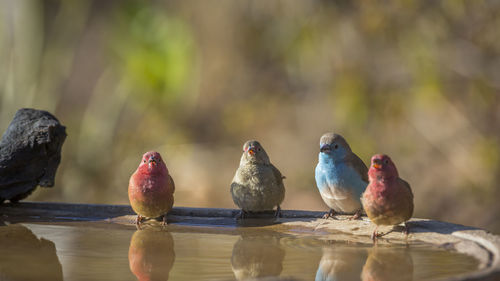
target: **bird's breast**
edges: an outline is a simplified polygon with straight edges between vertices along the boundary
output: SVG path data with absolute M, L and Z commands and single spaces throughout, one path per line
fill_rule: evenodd
M 243 185 L 247 185 L 252 188 L 263 188 L 267 186 L 277 184 L 277 180 L 276 180 L 271 167 L 260 165 L 246 165 L 239 168 L 237 172 L 233 181 Z

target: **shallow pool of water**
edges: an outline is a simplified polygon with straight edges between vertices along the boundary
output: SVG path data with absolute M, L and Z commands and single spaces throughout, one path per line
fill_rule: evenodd
M 209 228 L 205 227 L 170 225 L 163 229 L 159 227 L 146 227 L 142 230 L 137 230 L 133 227 L 102 222 L 89 222 L 53 223 L 23 223 L 0 226 L 0 280 L 197 280 L 243 280 L 248 278 L 267 277 L 291 278 L 297 280 L 429 280 L 461 274 L 477 269 L 478 263 L 472 257 L 424 244 L 394 245 L 374 245 L 324 240 L 319 236 L 277 232 L 269 229 L 256 227 L 229 227 Z

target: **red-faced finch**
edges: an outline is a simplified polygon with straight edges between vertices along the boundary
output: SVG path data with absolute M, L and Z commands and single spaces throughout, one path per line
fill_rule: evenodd
M 242 210 L 236 218 L 244 218 L 248 212 L 257 212 L 271 210 L 277 205 L 276 217 L 280 216 L 280 205 L 284 199 L 285 193 L 285 188 L 283 182 L 283 177 L 279 170 L 271 163 L 267 154 L 259 142 L 254 140 L 250 140 L 245 143 L 243 147 L 243 154 L 240 161 L 240 165 L 236 172 L 230 189 L 234 203 Z
M 151 151 L 144 154 L 140 163 L 137 169 L 132 175 L 129 182 L 128 193 L 130 202 L 133 209 L 137 214 L 136 224 L 139 228 L 143 218 L 157 218 L 163 215 L 163 224 L 166 224 L 166 215 L 172 208 L 174 200 L 173 194 L 175 190 L 174 182 L 168 171 L 166 166 L 158 152 Z
M 369 218 L 376 226 L 372 236 L 373 241 L 380 236 L 377 232 L 378 225 L 397 225 L 401 223 L 405 224 L 405 233 L 408 234 L 408 227 L 406 223 L 412 216 L 414 207 L 413 202 L 413 196 L 410 185 L 405 181 L 399 177 L 396 167 L 389 156 L 380 154 L 376 154 L 371 159 L 371 165 L 368 173 L 369 183 L 362 197 L 362 204 Z

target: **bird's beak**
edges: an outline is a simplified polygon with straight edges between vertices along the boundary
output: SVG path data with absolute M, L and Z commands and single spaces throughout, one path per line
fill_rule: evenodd
M 148 162 L 149 164 L 156 165 L 157 163 L 155 158 L 150 158 Z
M 250 155 L 254 155 L 255 153 L 255 149 L 253 147 L 249 147 L 251 148 L 248 148 L 248 152 Z
M 382 165 L 380 160 L 376 159 L 373 161 L 373 162 L 372 166 L 376 169 L 378 170 L 382 168 Z
M 330 151 L 330 146 L 327 144 L 322 144 L 320 147 L 320 152 L 325 152 Z

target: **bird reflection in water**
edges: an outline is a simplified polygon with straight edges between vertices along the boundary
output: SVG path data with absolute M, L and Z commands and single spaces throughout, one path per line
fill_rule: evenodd
M 63 280 L 62 267 L 57 255 L 55 245 L 52 241 L 42 238 L 39 239 L 29 228 L 19 224 L 13 224 L 0 227 L 0 280 Z
M 381 247 L 375 246 L 369 250 L 368 258 L 363 268 L 361 275 L 361 279 L 364 281 L 373 281 L 380 280 L 389 281 L 393 280 L 404 281 L 408 281 L 413 280 L 413 261 L 408 248 Z
M 233 248 L 231 262 L 233 272 L 237 280 L 248 280 L 266 277 L 277 277 L 281 274 L 285 252 L 280 246 L 279 236 L 275 234 L 265 235 L 257 235 L 253 236 L 243 234 L 234 245 Z
M 144 228 L 146 229 L 136 231 L 133 235 L 130 244 L 128 257 L 130 269 L 139 281 L 153 280 L 168 280 L 170 271 L 173 266 L 175 259 L 174 244 L 172 236 L 169 232 L 160 229 L 150 228 Z
M 366 260 L 367 256 L 366 248 L 362 247 L 350 246 L 343 244 L 335 244 L 335 242 L 330 242 L 330 244 L 322 249 L 323 254 L 318 267 L 315 280 L 317 281 L 350 280 L 359 280 L 361 271 Z

